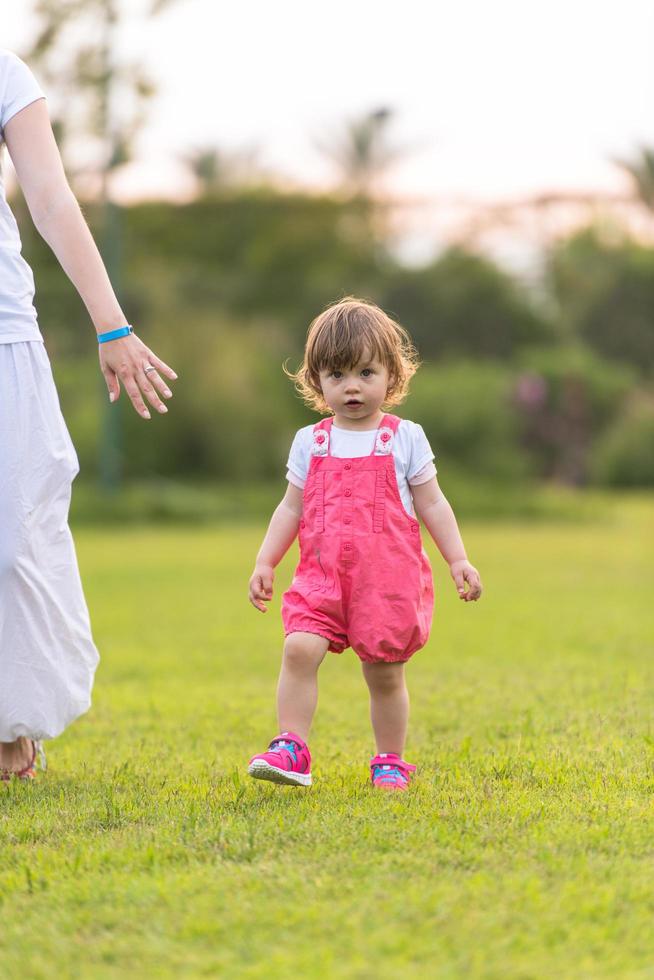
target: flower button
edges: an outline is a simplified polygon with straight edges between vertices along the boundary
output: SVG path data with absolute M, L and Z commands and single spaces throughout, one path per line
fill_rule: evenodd
M 377 434 L 375 445 L 375 454 L 388 455 L 391 453 L 392 447 L 393 431 L 388 427 L 382 427 Z
M 323 430 L 314 431 L 313 440 L 313 455 L 323 456 L 328 454 L 328 434 Z

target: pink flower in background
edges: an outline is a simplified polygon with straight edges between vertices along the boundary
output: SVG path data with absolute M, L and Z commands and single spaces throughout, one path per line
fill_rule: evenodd
M 519 377 L 515 390 L 516 401 L 522 406 L 529 409 L 534 409 L 542 407 L 546 402 L 548 391 L 548 385 L 546 380 L 542 376 L 531 373 L 525 373 Z

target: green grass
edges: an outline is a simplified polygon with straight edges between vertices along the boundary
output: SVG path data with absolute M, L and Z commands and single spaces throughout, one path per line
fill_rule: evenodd
M 431 641 L 408 668 L 413 710 L 407 757 L 420 767 L 413 789 L 399 798 L 372 792 L 367 783 L 367 760 L 372 750 L 363 682 L 353 653 L 328 658 L 321 674 L 321 701 L 311 742 L 316 785 L 306 792 L 249 782 L 243 768 L 250 753 L 262 749 L 274 729 L 274 693 L 280 646 L 279 596 L 292 571 L 294 554 L 279 568 L 274 609 L 261 617 L 246 602 L 246 586 L 261 527 L 80 531 L 76 538 L 101 654 L 93 711 L 50 747 L 50 771 L 34 786 L 12 785 L 0 794 L 0 972 L 3 978 L 80 977 L 397 978 L 642 978 L 654 976 L 654 789 L 652 541 L 654 501 L 640 498 L 616 504 L 609 519 L 581 524 L 465 523 L 464 532 L 471 556 L 482 572 L 487 593 L 477 606 L 459 603 L 443 563 L 433 555 L 438 606 Z

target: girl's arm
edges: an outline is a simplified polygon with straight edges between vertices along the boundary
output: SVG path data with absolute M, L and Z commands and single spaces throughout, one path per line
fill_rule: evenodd
M 453 510 L 439 486 L 436 477 L 422 484 L 411 487 L 416 513 L 427 529 L 449 567 L 460 597 L 466 601 L 475 601 L 481 596 L 482 588 L 480 577 L 476 569 L 469 563 Z M 467 581 L 468 591 L 464 588 Z
M 45 101 L 41 98 L 17 113 L 5 126 L 4 137 L 20 184 L 36 228 L 51 248 L 85 304 L 98 334 L 126 325 L 126 319 L 113 290 L 100 255 L 76 200 L 68 184 L 52 130 Z M 171 379 L 176 379 L 176 373 L 133 334 L 126 337 L 100 345 L 100 362 L 112 403 L 119 397 L 121 381 L 137 410 L 144 418 L 151 418 L 142 396 L 161 413 L 168 411 L 158 395 L 168 398 L 172 395 L 160 373 Z M 151 365 L 158 370 L 146 373 L 144 369 Z
M 303 511 L 303 491 L 289 482 L 284 498 L 274 512 L 264 539 L 256 559 L 255 568 L 249 583 L 249 601 L 258 609 L 263 612 L 267 611 L 266 603 L 272 598 L 273 590 L 274 570 L 286 553 L 297 535 L 300 521 Z

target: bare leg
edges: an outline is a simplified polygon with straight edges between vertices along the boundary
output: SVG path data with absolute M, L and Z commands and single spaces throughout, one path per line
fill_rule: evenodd
M 25 737 L 21 737 L 15 741 L 10 743 L 0 743 L 0 769 L 16 772 L 20 771 L 26 767 L 31 761 L 33 751 L 32 740 Z
M 280 731 L 292 731 L 307 741 L 317 702 L 318 693 L 317 680 L 318 669 L 324 658 L 328 648 L 328 640 L 318 635 L 304 632 L 294 632 L 286 638 L 277 692 L 278 715 Z
M 402 758 L 407 729 L 409 709 L 409 695 L 406 687 L 403 663 L 362 663 L 363 674 L 370 692 L 370 713 L 378 753 L 395 753 Z

